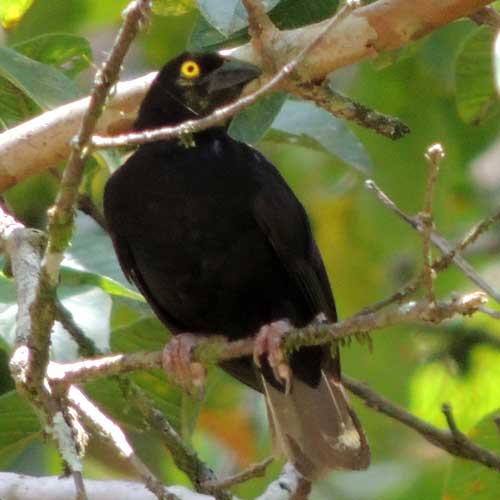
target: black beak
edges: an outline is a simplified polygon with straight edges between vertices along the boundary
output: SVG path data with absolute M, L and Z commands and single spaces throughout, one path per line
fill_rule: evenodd
M 208 93 L 210 94 L 214 92 L 239 86 L 243 86 L 261 75 L 262 71 L 255 65 L 235 59 L 228 58 L 222 65 L 208 76 Z

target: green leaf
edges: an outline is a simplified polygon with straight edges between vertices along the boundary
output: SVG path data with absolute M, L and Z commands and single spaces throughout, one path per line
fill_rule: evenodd
M 0 396 L 0 464 L 11 458 L 12 455 L 20 453 L 27 445 L 40 435 L 42 429 L 38 418 L 30 404 L 20 397 L 16 391 L 11 391 Z
M 446 428 L 446 422 L 441 410 L 442 403 L 451 403 L 458 426 L 465 432 L 486 415 L 498 407 L 498 389 L 500 382 L 500 353 L 495 349 L 485 346 L 480 346 L 472 350 L 469 370 L 465 374 L 455 375 L 448 366 L 440 362 L 430 363 L 418 369 L 412 379 L 410 389 L 410 410 L 418 416 L 436 425 Z
M 464 42 L 457 56 L 455 69 L 456 102 L 459 115 L 468 124 L 478 124 L 497 113 L 500 109 L 495 88 L 495 81 L 493 73 L 493 42 L 494 32 L 488 27 L 481 27 L 472 33 Z
M 153 0 L 152 10 L 155 14 L 163 16 L 176 16 L 185 14 L 192 11 L 196 8 L 196 0 Z
M 33 0 L 2 0 L 0 3 L 0 23 L 6 30 L 14 28 L 19 22 L 24 15 L 33 3 Z
M 199 9 L 204 18 L 217 30 L 224 35 L 228 36 L 247 26 L 248 22 L 246 11 L 241 0 L 197 0 Z M 262 0 L 264 6 L 267 12 L 277 5 L 280 0 Z
M 76 231 L 72 241 L 71 246 L 66 254 L 64 262 L 66 266 L 110 278 L 130 290 L 133 289 L 124 276 L 119 266 L 118 261 L 108 234 L 103 231 L 91 218 L 83 214 L 79 213 L 76 220 Z
M 229 39 L 214 28 L 210 24 L 203 16 L 200 16 L 198 20 L 195 24 L 188 43 L 188 50 L 216 50 L 224 45 Z
M 87 39 L 83 37 L 71 34 L 59 33 L 50 33 L 35 37 L 12 46 L 13 49 L 30 58 L 41 63 L 50 65 L 64 73 L 69 77 L 74 77 L 87 68 L 92 60 L 92 52 L 91 47 Z
M 157 318 L 142 318 L 126 326 L 113 330 L 111 338 L 111 346 L 113 351 L 124 352 L 150 351 L 161 350 L 169 336 L 167 329 Z M 131 375 L 131 379 L 142 388 L 153 401 L 155 405 L 167 415 L 175 420 L 176 425 L 179 425 L 181 408 L 181 392 L 168 382 L 162 370 L 151 370 L 147 372 L 135 372 Z
M 269 140 L 280 142 L 298 143 L 308 147 L 319 148 L 332 154 L 357 169 L 365 173 L 372 168 L 372 164 L 364 147 L 344 122 L 336 118 L 326 111 L 309 102 L 289 100 L 284 105 L 272 125 L 272 130 L 268 136 Z
M 336 11 L 338 7 L 338 0 L 316 0 L 313 2 L 305 2 L 302 0 L 281 0 L 269 13 L 272 20 L 280 29 L 291 29 L 320 21 L 333 15 Z M 245 29 L 246 22 L 239 31 L 234 32 L 229 35 L 217 29 L 202 15 L 194 26 L 188 46 L 192 50 L 197 50 L 208 49 L 215 50 L 229 43 L 232 45 L 241 44 L 248 40 L 248 36 Z
M 281 0 L 277 6 L 270 12 L 270 16 L 273 22 L 281 29 L 291 29 L 318 22 L 326 18 L 333 16 L 337 9 L 339 4 L 338 0 L 316 0 L 312 1 L 296 0 Z
M 62 103 L 69 100 L 73 100 L 79 97 L 80 93 L 75 83 L 64 74 L 48 65 L 40 63 L 23 55 L 15 50 L 7 47 L 0 47 L 0 75 L 25 94 L 43 109 L 50 109 L 56 107 Z
M 500 474 L 496 471 L 490 469 L 481 464 L 465 460 L 458 458 L 454 458 L 450 468 L 450 471 L 444 489 L 443 500 L 498 500 L 500 489 Z M 493 419 L 499 416 L 498 411 L 481 420 L 468 434 L 473 441 L 483 447 L 496 453 L 500 452 L 500 437 L 497 426 Z
M 61 273 L 62 284 L 67 285 L 79 286 L 88 285 L 98 287 L 110 295 L 124 297 L 145 303 L 144 297 L 139 293 L 124 286 L 120 283 L 112 279 L 102 275 L 66 266 L 62 266 Z
M 229 128 L 229 134 L 236 139 L 251 144 L 257 143 L 263 136 L 271 125 L 286 100 L 286 94 L 277 92 L 266 96 L 253 105 L 238 113 L 232 121 Z

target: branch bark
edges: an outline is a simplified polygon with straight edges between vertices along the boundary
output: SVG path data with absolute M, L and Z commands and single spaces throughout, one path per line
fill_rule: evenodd
M 455 456 L 481 463 L 489 468 L 500 471 L 500 456 L 476 444 L 456 428 L 449 405 L 444 405 L 443 410 L 448 422 L 449 430 L 440 429 L 418 418 L 403 408 L 393 403 L 377 393 L 364 384 L 344 376 L 344 384 L 348 390 L 364 401 L 367 406 L 394 419 L 416 431 L 429 442 Z
M 493 0 L 449 0 L 445 2 L 402 0 L 379 0 L 350 14 L 333 30 L 299 67 L 296 73 L 297 83 L 323 79 L 333 70 L 372 57 L 381 52 L 401 47 L 454 20 L 468 16 Z M 84 111 L 88 105 L 88 99 L 83 99 L 49 112 L 7 131 L 0 135 L 0 192 L 33 175 L 50 167 L 67 156 L 70 150 L 70 139 L 76 132 Z M 151 73 L 140 78 L 118 85 L 116 94 L 111 100 L 97 126 L 97 132 L 107 134 L 128 129 L 138 106 L 155 73 Z M 276 32 L 273 53 L 276 57 L 276 67 L 281 67 L 308 44 L 325 26 L 327 21 L 295 30 Z M 247 44 L 233 51 L 233 56 L 253 62 L 259 61 L 251 45 Z
M 74 486 L 69 478 L 61 478 L 57 476 L 41 477 L 36 477 L 6 472 L 0 472 L 0 499 L 5 500 L 38 500 L 42 499 L 59 500 L 67 500 L 74 495 Z M 155 500 L 156 496 L 147 490 L 145 486 L 139 483 L 130 481 L 102 481 L 86 479 L 85 484 L 90 500 Z M 180 500 L 213 500 L 213 497 L 195 493 L 182 486 L 172 486 L 167 490 Z

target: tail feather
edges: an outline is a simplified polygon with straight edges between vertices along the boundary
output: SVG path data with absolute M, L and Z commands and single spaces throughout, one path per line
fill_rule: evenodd
M 270 420 L 274 433 L 276 446 L 281 450 L 303 476 L 309 479 L 313 479 L 330 469 L 366 469 L 370 461 L 370 453 L 367 441 L 358 419 L 352 410 L 341 382 L 322 368 L 320 381 L 316 387 L 312 387 L 296 377 L 292 377 L 291 390 L 287 395 L 269 383 L 264 376 L 261 376 Z

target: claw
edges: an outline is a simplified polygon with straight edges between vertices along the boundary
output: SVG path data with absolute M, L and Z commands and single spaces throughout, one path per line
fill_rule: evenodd
M 285 385 L 285 391 L 287 395 L 291 387 L 291 371 L 282 347 L 283 336 L 288 332 L 291 327 L 290 323 L 285 320 L 281 320 L 265 325 L 263 325 L 259 331 L 255 340 L 255 344 L 253 356 L 254 362 L 260 369 L 262 366 L 263 359 L 267 354 L 267 361 L 277 382 Z
M 203 390 L 205 384 L 206 372 L 205 367 L 200 363 L 192 360 L 192 354 L 195 347 L 200 340 L 200 336 L 189 333 L 184 333 L 174 336 L 163 350 L 162 362 L 163 368 L 168 378 L 185 390 L 190 393 L 198 392 Z

